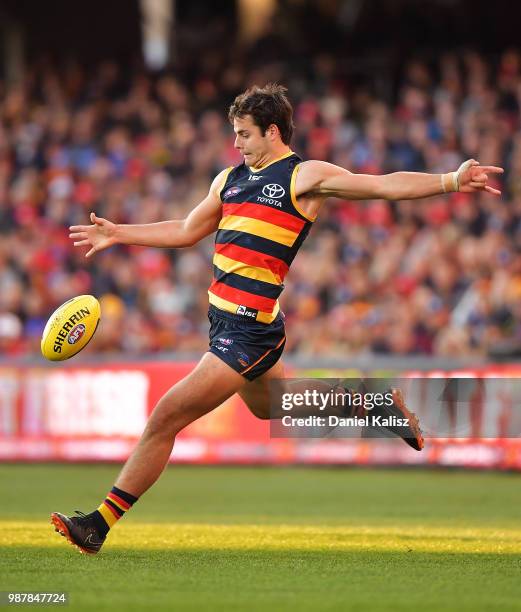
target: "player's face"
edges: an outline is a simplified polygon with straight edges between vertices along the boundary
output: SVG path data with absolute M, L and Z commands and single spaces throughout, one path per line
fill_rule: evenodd
M 266 135 L 262 134 L 261 130 L 253 121 L 251 115 L 247 115 L 241 118 L 236 117 L 234 120 L 234 129 L 236 136 L 234 145 L 244 157 L 246 165 L 252 167 L 260 166 L 269 151 L 269 146 L 270 142 Z

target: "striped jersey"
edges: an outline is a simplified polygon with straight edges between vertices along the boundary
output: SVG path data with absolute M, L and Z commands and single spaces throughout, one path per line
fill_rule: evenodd
M 278 298 L 284 288 L 283 281 L 294 258 L 307 235 L 314 219 L 308 217 L 299 208 L 295 194 L 295 185 L 299 164 L 302 160 L 291 151 L 280 158 L 261 168 L 255 169 L 242 164 L 228 169 L 220 194 L 223 205 L 222 216 L 216 236 L 213 263 L 213 280 L 209 290 L 209 300 L 212 305 L 222 310 L 243 316 L 264 323 L 272 323 L 279 311 Z

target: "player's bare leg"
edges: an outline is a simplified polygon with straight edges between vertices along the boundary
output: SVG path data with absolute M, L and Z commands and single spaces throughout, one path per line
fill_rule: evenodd
M 122 470 L 113 488 L 99 508 L 91 514 L 77 517 L 68 517 L 60 513 L 53 513 L 50 518 L 56 529 L 83 552 L 94 554 L 99 551 L 110 528 L 131 506 L 160 476 L 168 462 L 176 436 L 184 427 L 216 408 L 244 386 L 246 380 L 212 353 L 206 353 L 194 370 L 170 389 L 159 401 L 151 415 L 141 438 Z
M 176 435 L 186 426 L 216 408 L 244 386 L 246 380 L 212 353 L 206 353 L 197 366 L 190 374 L 171 388 L 159 401 L 149 419 L 141 439 L 126 463 L 115 484 L 119 488 L 139 497 L 155 482 L 165 468 L 171 453 Z

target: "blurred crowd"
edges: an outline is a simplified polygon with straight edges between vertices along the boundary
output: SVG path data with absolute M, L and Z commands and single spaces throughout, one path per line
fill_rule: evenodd
M 205 70 L 184 79 L 172 71 L 156 76 L 137 69 L 126 71 L 109 61 L 88 72 L 73 64 L 59 70 L 45 63 L 31 68 L 22 83 L 1 86 L 0 107 L 0 355 L 36 355 L 45 320 L 58 305 L 73 296 L 92 292 L 102 303 L 102 324 L 89 351 L 122 351 L 129 355 L 169 352 L 201 352 L 207 348 L 207 288 L 211 279 L 212 237 L 191 249 L 173 250 L 115 247 L 86 261 L 84 248 L 73 248 L 67 226 L 87 223 L 90 210 L 117 223 L 148 223 L 185 216 L 206 194 L 212 178 L 224 167 L 240 163 L 226 115 L 234 96 L 248 85 L 273 79 L 286 84 L 295 107 L 296 132 L 292 147 L 300 156 L 331 161 L 357 173 L 384 173 L 404 170 L 440 173 L 456 169 L 467 157 L 506 168 L 501 181 L 502 196 L 453 194 L 416 201 L 327 202 L 291 269 L 280 301 L 288 322 L 288 352 L 329 357 L 371 354 L 470 356 L 515 352 L 521 344 L 521 152 L 521 55 L 508 50 L 493 62 L 473 52 L 458 56 L 448 53 L 432 64 L 413 59 L 404 69 L 391 101 L 378 98 L 369 87 L 351 85 L 332 56 L 316 56 L 308 74 L 298 74 L 278 64 L 247 71 L 240 64 Z

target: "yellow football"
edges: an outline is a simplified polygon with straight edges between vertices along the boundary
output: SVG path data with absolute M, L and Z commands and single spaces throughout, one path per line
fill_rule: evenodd
M 43 331 L 41 342 L 41 353 L 47 359 L 53 361 L 62 361 L 70 358 L 82 350 L 92 338 L 98 326 L 100 318 L 100 305 L 97 299 L 91 295 L 82 295 L 71 299 L 60 306 L 50 317 Z

